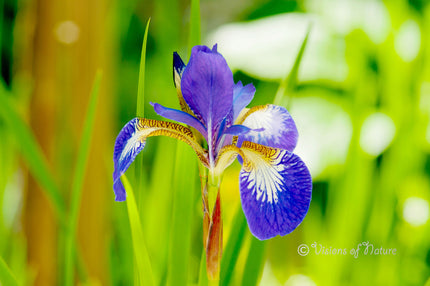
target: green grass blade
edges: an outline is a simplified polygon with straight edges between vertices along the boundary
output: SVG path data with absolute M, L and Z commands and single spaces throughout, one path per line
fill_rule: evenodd
M 15 109 L 9 98 L 9 95 L 2 82 L 0 85 L 0 114 L 8 124 L 10 130 L 20 146 L 20 151 L 31 173 L 42 187 L 43 190 L 51 202 L 57 215 L 57 217 L 62 225 L 66 226 L 66 209 L 65 202 L 57 185 L 49 169 L 44 155 L 33 134 L 28 126 Z
M 245 238 L 246 230 L 247 226 L 246 219 L 241 208 L 239 207 L 234 219 L 233 225 L 222 259 L 221 264 L 220 285 L 226 286 L 229 285 L 232 277 L 241 248 L 241 244 L 242 245 Z
M 16 279 L 9 268 L 1 256 L 0 258 L 0 285 L 4 285 L 17 286 L 18 284 L 17 280 Z
M 128 180 L 124 174 L 121 178 L 124 185 L 127 195 L 127 201 L 126 199 L 129 220 L 131 229 L 133 246 L 133 251 L 135 259 L 136 265 L 136 269 L 138 276 L 138 282 L 140 286 L 150 286 L 154 285 L 154 279 L 151 265 L 149 256 L 144 239 L 141 222 L 135 199 L 133 190 Z
M 289 74 L 281 83 L 275 97 L 274 102 L 275 105 L 279 105 L 282 103 L 282 99 L 286 96 L 287 93 L 291 91 L 296 87 L 297 83 L 297 78 L 300 65 L 308 40 L 309 35 L 311 30 L 311 25 L 309 25 L 306 35 L 302 43 L 298 53 L 291 71 Z
M 242 281 L 241 285 L 245 285 L 250 286 L 257 285 L 263 269 L 264 265 L 264 253 L 266 241 L 260 241 L 251 235 L 251 243 L 243 274 Z
M 201 27 L 200 6 L 200 1 L 198 0 L 191 0 L 190 28 L 189 43 L 189 47 L 190 51 L 193 46 L 202 44 L 201 43 Z
M 208 286 L 208 280 L 206 266 L 206 251 L 207 250 L 203 249 L 200 263 L 199 276 L 198 286 Z
M 173 183 L 174 189 L 174 194 L 172 228 L 170 236 L 171 238 L 169 246 L 168 269 L 168 274 L 167 285 L 187 285 L 188 279 L 188 271 L 191 241 L 191 232 L 192 220 L 194 213 L 194 203 L 196 200 L 196 195 L 199 194 L 197 188 L 197 164 L 193 150 L 181 142 L 177 142 L 176 161 Z
M 146 54 L 146 50 L 148 33 L 150 21 L 151 20 L 149 17 L 146 27 L 142 45 L 141 54 L 139 73 L 138 88 L 137 102 L 137 106 L 136 115 L 140 117 L 144 117 L 144 110 L 145 102 L 144 98 L 145 80 L 145 72 Z
M 78 248 L 74 245 L 76 241 L 75 237 L 78 220 L 79 209 L 82 195 L 82 189 L 86 167 L 89 155 L 90 146 L 94 124 L 100 84 L 101 80 L 102 72 L 98 71 L 96 75 L 90 95 L 90 99 L 82 134 L 80 146 L 78 153 L 74 176 L 72 183 L 71 198 L 69 214 L 69 226 L 66 240 L 65 259 L 65 270 L 64 281 L 65 285 L 74 285 L 74 267 L 73 269 L 75 255 L 73 250 Z
M 150 21 L 150 17 L 147 22 L 142 44 L 141 53 L 139 72 L 138 88 L 136 108 L 137 108 L 136 112 L 136 116 L 140 117 L 144 117 L 145 98 L 144 94 L 145 88 L 145 72 L 146 54 L 147 40 L 149 28 Z M 135 178 L 135 184 L 137 192 L 136 197 L 138 208 L 140 211 L 142 208 L 143 198 L 142 200 L 143 193 L 142 189 L 143 184 L 142 180 L 141 173 L 143 169 L 143 158 L 140 154 L 136 159 L 134 170 Z

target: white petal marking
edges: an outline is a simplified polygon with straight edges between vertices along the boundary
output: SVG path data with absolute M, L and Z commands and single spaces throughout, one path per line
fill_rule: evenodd
M 244 149 L 242 149 L 245 155 L 252 165 L 248 174 L 247 184 L 247 188 L 252 191 L 252 195 L 255 196 L 257 201 L 272 203 L 278 203 L 278 192 L 282 192 L 284 187 L 283 184 L 283 179 L 281 175 L 285 168 L 281 161 L 286 151 L 280 150 L 275 157 L 268 159 L 261 156 L 251 151 Z

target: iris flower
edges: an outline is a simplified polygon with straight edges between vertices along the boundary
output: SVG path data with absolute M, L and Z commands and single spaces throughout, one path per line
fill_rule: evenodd
M 190 145 L 194 150 L 202 165 L 206 167 L 210 178 L 219 178 L 224 170 L 237 158 L 242 166 L 239 177 L 241 204 L 251 233 L 261 241 L 279 235 L 283 236 L 293 231 L 303 220 L 308 210 L 311 200 L 312 180 L 308 169 L 304 163 L 293 151 L 297 143 L 298 133 L 296 126 L 289 112 L 283 107 L 270 104 L 246 108 L 253 98 L 256 89 L 252 84 L 244 85 L 240 82 L 234 84 L 232 72 L 215 45 L 212 49 L 205 46 L 197 46 L 193 47 L 188 64 L 184 63 L 177 53 L 174 53 L 173 67 L 174 81 L 182 110 L 171 109 L 156 103 L 151 103 L 156 113 L 163 117 L 183 124 L 142 118 L 134 118 L 123 127 L 116 140 L 114 151 L 114 160 L 113 187 L 117 201 L 125 201 L 126 194 L 120 178 L 143 148 L 148 137 L 163 135 L 178 139 Z M 215 204 L 208 202 L 209 186 L 204 186 L 203 197 L 204 209 L 209 218 L 205 232 L 211 232 L 209 225 L 214 224 L 216 210 L 219 205 L 219 192 Z M 209 242 L 205 240 L 205 248 Z

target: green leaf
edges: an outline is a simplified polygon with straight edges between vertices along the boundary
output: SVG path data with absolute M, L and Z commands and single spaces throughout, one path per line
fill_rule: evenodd
M 145 85 L 145 72 L 146 54 L 147 40 L 149 29 L 150 17 L 147 22 L 142 44 L 141 53 L 138 87 L 137 100 L 136 107 L 137 105 L 136 116 L 140 117 L 144 117 L 145 95 L 144 97 Z M 142 178 L 143 162 L 143 156 L 137 156 L 134 169 L 135 179 L 135 184 L 137 192 L 136 197 L 138 209 L 142 212 L 143 196 L 143 182 Z
M 124 174 L 121 178 L 124 185 L 127 195 L 127 201 L 126 199 L 129 220 L 131 229 L 133 246 L 133 251 L 136 264 L 137 278 L 138 285 L 143 286 L 150 286 L 154 285 L 154 279 L 151 265 L 149 256 L 144 239 L 141 222 L 134 195 L 134 192 L 128 180 Z
M 65 258 L 65 270 L 64 281 L 65 285 L 74 285 L 73 271 L 74 259 L 74 250 L 77 250 L 75 236 L 77 227 L 79 210 L 82 194 L 82 187 L 89 154 L 91 140 L 94 127 L 95 116 L 98 98 L 102 72 L 98 71 L 96 75 L 90 95 L 90 99 L 84 124 L 80 146 L 78 153 L 74 176 L 72 181 L 71 200 L 69 214 L 69 221 L 66 241 Z
M 0 116 L 2 116 L 8 125 L 11 132 L 19 145 L 20 151 L 31 173 L 40 185 L 52 204 L 60 223 L 64 226 L 66 225 L 66 205 L 59 189 L 49 169 L 46 159 L 31 130 L 18 113 L 10 100 L 11 95 L 5 88 L 3 82 L 0 85 Z
M 181 142 L 178 142 L 177 145 L 175 169 L 173 182 L 174 190 L 172 224 L 170 238 L 168 264 L 168 274 L 167 285 L 187 285 L 188 279 L 188 271 L 191 243 L 192 219 L 195 212 L 194 202 L 196 201 L 196 195 L 200 193 L 197 189 L 197 164 L 193 150 Z
M 279 87 L 275 97 L 274 102 L 275 105 L 279 105 L 281 104 L 284 97 L 296 87 L 297 83 L 297 78 L 300 65 L 306 46 L 311 29 L 312 25 L 309 25 L 306 35 L 302 43 L 298 53 L 291 71 L 287 77 L 282 81 Z
M 203 249 L 200 263 L 199 276 L 198 285 L 201 286 L 208 286 L 208 280 L 206 268 L 206 251 L 207 250 Z
M 221 263 L 221 270 L 220 285 L 226 286 L 229 285 L 234 271 L 239 254 L 245 238 L 246 230 L 247 226 L 246 219 L 240 206 L 236 213 L 232 226 L 231 233 L 224 252 Z
M 17 280 L 16 279 L 5 262 L 1 256 L 0 258 L 0 285 L 17 286 L 18 284 Z
M 147 40 L 150 21 L 151 19 L 149 17 L 146 27 L 142 45 L 141 54 L 139 73 L 138 89 L 137 102 L 137 108 L 136 115 L 140 117 L 144 117 L 144 111 L 145 101 L 144 97 L 145 77 L 146 52 Z
M 254 236 L 250 235 L 251 240 L 251 244 L 249 250 L 248 256 L 246 260 L 245 268 L 243 274 L 242 281 L 241 285 L 245 285 L 250 286 L 257 285 L 263 269 L 264 265 L 264 256 L 266 241 L 261 241 L 255 238 Z
M 189 46 L 190 51 L 193 46 L 202 44 L 201 43 L 201 27 L 200 6 L 200 1 L 198 0 L 191 0 L 191 4 L 190 25 Z

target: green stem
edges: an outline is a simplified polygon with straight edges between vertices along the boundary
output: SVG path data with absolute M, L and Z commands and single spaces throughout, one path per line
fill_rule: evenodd
M 206 263 L 209 285 L 219 285 L 220 269 L 220 264 L 222 252 L 222 219 L 221 210 L 222 212 L 220 197 L 220 193 L 219 189 L 221 181 L 221 177 L 214 174 L 212 170 L 210 170 L 206 179 L 205 185 L 203 187 L 203 201 L 205 205 L 204 210 L 204 238 L 206 250 Z

